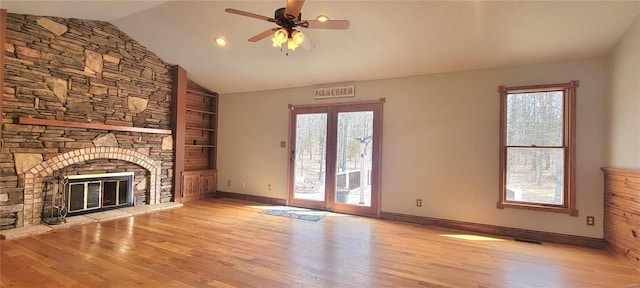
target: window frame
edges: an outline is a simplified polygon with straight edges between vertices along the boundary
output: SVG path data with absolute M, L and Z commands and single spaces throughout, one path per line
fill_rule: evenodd
M 579 85 L 579 80 L 573 80 L 567 83 L 509 87 L 505 86 L 499 86 L 498 90 L 500 97 L 500 121 L 499 186 L 499 199 L 497 203 L 497 208 L 501 209 L 508 208 L 515 208 L 563 213 L 569 214 L 571 216 L 578 216 L 578 211 L 576 207 L 575 174 L 575 148 L 576 114 L 576 89 Z M 550 92 L 553 91 L 563 91 L 563 140 L 562 147 L 564 152 L 563 175 L 563 203 L 559 205 L 557 204 L 530 202 L 517 200 L 507 200 L 506 194 L 507 192 L 506 186 L 507 148 L 512 146 L 506 146 L 507 128 L 507 95 L 512 94 L 544 92 Z

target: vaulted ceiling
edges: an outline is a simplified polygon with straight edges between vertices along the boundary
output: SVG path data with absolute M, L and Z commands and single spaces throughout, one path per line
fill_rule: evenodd
M 273 47 L 269 38 L 252 44 L 247 39 L 276 25 L 250 18 L 225 13 L 224 8 L 234 8 L 272 17 L 275 9 L 286 6 L 286 0 L 270 1 L 46 1 L 2 0 L 0 6 L 12 13 L 66 17 L 109 21 L 168 62 L 183 66 L 191 79 L 211 90 L 226 93 L 263 90 L 417 75 L 606 56 L 640 13 L 640 1 L 363 1 L 306 1 L 302 10 L 302 19 L 312 19 L 321 14 L 333 19 L 347 19 L 352 23 L 349 30 L 304 30 L 305 34 L 317 44 L 313 50 L 296 49 L 288 55 Z M 214 37 L 225 37 L 229 45 L 222 47 L 215 46 Z

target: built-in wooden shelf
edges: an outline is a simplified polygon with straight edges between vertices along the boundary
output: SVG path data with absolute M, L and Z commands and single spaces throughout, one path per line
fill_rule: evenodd
M 217 130 L 210 128 L 193 127 L 188 127 L 190 126 L 186 127 L 186 129 L 197 130 L 203 131 L 214 132 Z
M 190 108 L 186 108 L 186 111 L 191 112 L 195 112 L 205 114 L 214 115 L 217 113 L 213 111 L 199 110 L 201 109 Z
M 46 119 L 30 118 L 26 117 L 21 117 L 17 120 L 19 124 L 29 125 L 33 125 L 54 126 L 59 127 L 80 128 L 102 130 L 120 131 L 135 132 L 155 134 L 164 134 L 171 135 L 173 130 L 150 128 L 123 126 L 109 125 L 98 123 L 93 123 L 77 122 L 56 120 Z
M 185 144 L 185 147 L 200 147 L 211 148 L 215 148 L 215 145 L 203 144 Z
M 210 91 L 187 78 L 187 72 L 181 67 L 175 66 L 172 71 L 174 82 L 172 94 L 172 119 L 175 124 L 175 157 L 174 180 L 175 202 L 188 201 L 205 197 L 216 192 L 216 154 L 218 97 L 218 93 Z
M 187 88 L 187 93 L 190 94 L 196 94 L 207 97 L 211 97 L 214 98 L 218 96 L 214 94 L 209 94 L 194 90 L 188 89 Z

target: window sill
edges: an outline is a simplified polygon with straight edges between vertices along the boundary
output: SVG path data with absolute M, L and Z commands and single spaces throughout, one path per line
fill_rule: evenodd
M 578 210 L 567 207 L 557 206 L 549 206 L 532 203 L 508 202 L 498 202 L 496 207 L 500 209 L 509 208 L 513 208 L 531 210 L 543 211 L 568 214 L 575 217 L 578 216 Z

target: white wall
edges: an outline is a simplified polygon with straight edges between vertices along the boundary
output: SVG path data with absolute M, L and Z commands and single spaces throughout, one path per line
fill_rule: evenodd
M 600 168 L 606 163 L 606 126 L 607 64 L 604 58 L 588 60 L 541 64 L 495 69 L 420 76 L 355 83 L 357 96 L 346 101 L 386 98 L 384 106 L 382 177 L 382 211 L 574 235 L 602 238 L 603 184 Z M 580 79 L 577 96 L 577 206 L 581 216 L 515 209 L 497 209 L 498 192 L 499 100 L 497 88 L 500 84 L 510 86 L 561 83 Z M 312 87 L 224 95 L 220 96 L 218 158 L 218 190 L 286 199 L 287 149 L 279 147 L 279 142 L 288 138 L 288 104 L 317 103 L 312 98 Z M 585 215 L 596 216 L 596 226 L 586 226 Z M 423 208 L 415 207 L 415 198 L 423 198 Z M 267 184 L 273 184 L 273 191 L 267 191 Z M 227 186 L 227 180 L 232 180 L 232 186 Z
M 640 169 L 640 16 L 634 22 L 609 57 L 610 96 L 608 116 L 609 120 L 608 155 L 608 166 L 616 168 Z

